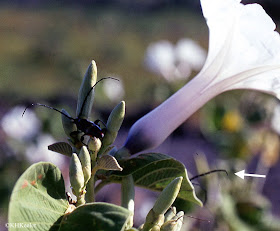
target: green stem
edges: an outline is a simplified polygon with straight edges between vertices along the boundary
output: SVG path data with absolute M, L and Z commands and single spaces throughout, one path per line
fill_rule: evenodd
M 128 176 L 123 177 L 122 182 L 122 189 L 121 202 L 121 206 L 125 208 L 126 208 L 132 212 L 134 212 L 134 198 L 135 194 L 134 187 L 134 181 L 132 175 L 128 175 Z
M 88 182 L 87 185 L 86 189 L 87 191 L 86 196 L 86 200 L 88 203 L 96 201 L 95 200 L 95 192 L 94 188 L 95 182 L 93 174 L 92 176 Z
M 135 195 L 134 184 L 133 176 L 132 175 L 128 175 L 128 176 L 123 177 L 122 182 L 122 189 L 121 202 L 121 206 L 128 209 L 131 213 L 131 215 L 128 222 L 126 226 L 126 229 L 131 228 L 133 225 L 134 206 L 134 199 Z
M 85 203 L 85 194 L 83 193 L 82 195 L 77 198 L 77 202 L 76 205 L 77 207 L 81 205 L 84 205 Z

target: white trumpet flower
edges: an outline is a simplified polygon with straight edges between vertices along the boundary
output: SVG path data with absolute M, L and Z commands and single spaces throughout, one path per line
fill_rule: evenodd
M 275 30 L 276 27 L 273 21 L 259 4 L 250 4 L 244 5 L 238 0 L 201 0 L 201 7 L 209 29 L 209 48 L 206 61 L 200 73 L 182 88 L 168 99 L 152 111 L 137 121 L 130 130 L 125 145 L 131 154 L 158 146 L 181 124 L 191 115 L 211 99 L 222 92 L 235 89 L 249 89 L 256 90 L 268 93 L 280 98 L 280 36 Z

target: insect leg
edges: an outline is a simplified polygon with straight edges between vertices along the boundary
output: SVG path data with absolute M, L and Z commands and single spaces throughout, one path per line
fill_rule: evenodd
M 98 119 L 93 122 L 97 125 L 100 126 L 99 123 L 100 121 L 104 126 L 105 128 L 106 126 L 106 125 L 102 120 Z

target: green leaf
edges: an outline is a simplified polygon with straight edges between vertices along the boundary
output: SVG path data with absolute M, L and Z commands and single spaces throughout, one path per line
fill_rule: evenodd
M 54 164 L 41 162 L 29 167 L 21 176 L 16 183 L 11 196 L 9 207 L 9 212 L 8 217 L 9 223 L 18 224 L 25 224 L 30 226 L 22 230 L 58 230 L 61 219 L 69 205 L 65 197 L 64 181 L 60 171 Z M 10 227 L 9 230 L 19 230 L 15 227 Z
M 125 226 L 128 221 L 128 219 L 131 214 L 128 210 L 122 207 L 116 205 L 100 202 L 90 203 L 81 206 L 76 209 L 70 214 L 65 216 L 61 224 L 60 231 L 69 231 L 74 230 L 72 231 L 83 230 L 94 230 L 99 231 L 104 230 L 109 230 L 120 231 L 125 229 Z
M 195 193 L 194 188 L 188 177 L 187 171 L 184 165 L 180 162 L 166 155 L 158 153 L 146 153 L 119 163 L 123 167 L 123 171 L 119 172 L 116 171 L 112 172 L 108 172 L 108 176 L 107 181 L 120 183 L 122 178 L 132 173 L 135 185 L 157 191 L 161 191 L 175 178 L 181 176 L 183 177 L 183 181 L 181 187 L 178 197 L 185 200 L 190 201 L 202 206 L 202 202 L 198 199 Z

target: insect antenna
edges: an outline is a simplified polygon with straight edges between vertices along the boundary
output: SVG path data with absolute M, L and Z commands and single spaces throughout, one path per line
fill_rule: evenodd
M 33 106 L 40 106 L 48 108 L 56 111 L 60 113 L 71 120 L 75 120 L 74 119 L 65 113 L 57 109 L 43 104 L 37 103 L 33 103 L 29 105 L 25 108 L 25 109 L 22 115 L 22 117 L 23 117 L 27 109 Z
M 120 80 L 112 77 L 105 77 L 103 78 L 102 78 L 95 83 L 91 88 L 87 94 L 83 102 L 80 112 L 78 116 L 79 119 L 81 115 L 83 111 L 83 109 L 84 107 L 88 97 L 95 86 L 100 82 L 106 79 L 112 79 L 118 81 Z
M 197 175 L 191 178 L 190 177 L 190 181 L 191 181 L 197 178 L 208 175 L 209 174 L 211 174 L 217 172 L 225 172 L 227 175 L 228 177 L 228 174 L 226 170 L 220 169 L 215 169 L 217 170 L 208 171 L 208 172 Z

